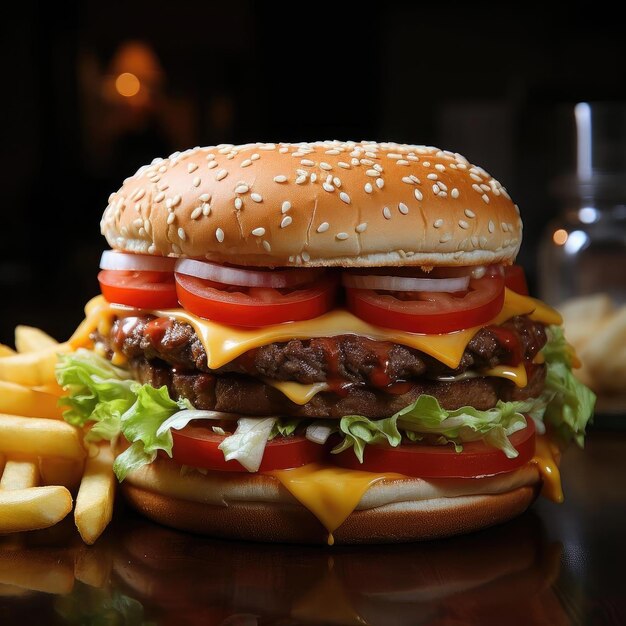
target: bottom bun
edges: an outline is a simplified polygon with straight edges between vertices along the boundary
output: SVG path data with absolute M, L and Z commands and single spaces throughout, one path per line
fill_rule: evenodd
M 171 460 L 159 459 L 154 463 L 130 474 L 122 486 L 125 497 L 134 508 L 156 522 L 178 529 L 223 538 L 270 542 L 324 544 L 328 542 L 329 534 L 317 518 L 294 498 L 274 477 L 261 474 L 249 474 L 181 472 L 181 467 Z M 514 472 L 486 478 L 427 481 L 416 478 L 383 480 L 372 487 L 342 525 L 333 532 L 334 544 L 394 543 L 433 539 L 470 532 L 505 522 L 523 513 L 537 497 L 541 483 L 536 467 L 530 464 Z

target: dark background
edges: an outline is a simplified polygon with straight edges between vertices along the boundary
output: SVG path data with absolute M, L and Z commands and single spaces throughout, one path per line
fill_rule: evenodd
M 99 255 L 106 244 L 99 234 L 99 220 L 110 194 L 145 161 L 187 147 L 225 142 L 360 139 L 432 144 L 463 153 L 502 181 L 521 208 L 526 228 L 521 256 L 534 286 L 537 243 L 544 226 L 558 212 L 559 200 L 548 191 L 555 178 L 572 166 L 571 106 L 579 100 L 626 100 L 626 56 L 622 22 L 604 2 L 485 3 L 467 2 L 276 3 L 233 0 L 218 2 L 90 2 L 44 3 L 20 1 L 2 22 L 2 192 L 0 203 L 0 342 L 12 342 L 13 327 L 20 322 L 40 326 L 64 340 L 81 319 L 83 303 L 98 291 L 96 277 Z M 124 71 L 137 74 L 142 82 L 138 96 L 124 97 L 115 90 L 115 78 Z

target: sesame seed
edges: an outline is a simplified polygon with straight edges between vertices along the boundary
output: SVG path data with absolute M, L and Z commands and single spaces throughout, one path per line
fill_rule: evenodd
M 384 180 L 381 178 L 377 178 L 376 181 L 376 186 L 380 189 L 382 189 L 384 186 Z
M 271 252 L 271 246 L 269 242 L 265 240 L 262 243 L 263 247 L 267 252 Z
M 176 194 L 172 200 L 172 204 L 171 205 L 172 207 L 176 207 L 179 203 L 180 204 L 182 199 L 180 195 Z
M 303 165 L 306 166 L 313 166 L 315 165 L 314 161 L 313 161 L 309 159 L 303 159 L 299 162 Z
M 221 228 L 217 228 L 215 232 L 215 234 L 217 241 L 221 243 L 223 242 L 225 237 L 224 232 Z
M 320 164 L 320 168 L 328 171 L 332 169 L 332 166 L 329 164 L 325 162 L 321 162 Z
M 290 202 L 288 201 L 284 201 L 282 204 L 281 208 L 281 212 L 284 214 L 288 212 L 291 208 L 292 206 Z
M 374 161 L 373 161 L 369 159 L 364 158 L 360 159 L 360 164 L 370 166 L 374 164 Z
M 445 171 L 446 167 L 442 164 L 435 164 L 434 168 L 441 172 Z
M 324 182 L 323 185 L 322 184 L 324 190 L 328 192 L 334 192 L 335 188 L 330 184 L 326 182 Z
M 187 169 L 188 173 L 193 173 L 197 168 L 198 170 L 198 165 L 195 163 L 190 163 L 187 165 Z
M 350 204 L 351 202 L 350 196 L 346 193 L 342 191 L 343 192 L 340 192 L 339 196 L 342 201 L 347 204 Z
M 325 154 L 334 155 L 338 155 L 341 153 L 340 150 L 335 149 L 331 149 L 326 151 Z
M 209 161 L 209 163 L 207 165 L 208 168 L 211 169 L 212 169 L 218 166 L 218 165 L 217 161 Z
M 239 184 L 235 189 L 235 193 L 240 194 L 246 194 L 249 190 L 249 189 L 248 185 L 244 184 Z
M 424 161 L 422 164 L 423 166 L 427 168 L 430 167 L 431 163 L 428 161 Z
M 463 229 L 468 229 L 469 227 L 469 225 L 467 221 L 463 220 L 459 220 L 458 225 Z
M 434 173 L 430 173 L 427 175 L 427 179 L 432 180 L 438 180 L 438 175 Z
M 228 174 L 227 170 L 223 169 L 222 169 L 220 170 L 219 170 L 215 177 L 217 181 L 220 181 L 224 179 Z
M 144 197 L 145 193 L 145 189 L 143 188 L 142 188 L 136 191 L 132 199 L 135 201 L 139 201 L 140 200 Z
M 402 182 L 413 185 L 415 183 L 412 178 L 408 177 L 410 176 L 404 176 L 406 177 L 402 177 Z
M 383 167 L 379 164 L 375 164 L 373 165 L 373 169 L 374 169 L 380 173 L 384 172 L 383 171 Z
M 412 174 L 408 177 L 416 184 L 421 184 L 421 183 L 420 179 L 416 176 Z
M 162 191 L 155 196 L 154 201 L 157 202 L 161 202 L 165 197 L 165 193 Z
M 149 255 L 150 254 L 154 254 L 156 251 L 156 247 L 154 244 L 150 244 L 150 245 L 148 248 Z
M 483 193 L 483 191 L 479 185 L 475 184 L 473 184 L 472 187 L 477 193 Z
M 240 197 L 236 197 L 234 201 L 234 205 L 236 210 L 241 210 L 241 209 L 243 206 L 243 202 L 241 198 Z
M 176 244 L 172 242 L 171 247 L 172 251 L 176 254 L 181 254 L 182 252 L 181 248 Z
M 348 239 L 349 236 L 348 233 L 342 232 L 336 234 L 336 239 L 339 240 L 344 240 Z
M 317 174 L 314 172 L 312 172 L 310 177 L 311 183 L 315 183 L 317 180 Z
M 507 232 L 508 230 L 508 225 L 504 222 L 501 223 L 501 228 L 503 232 Z
M 476 216 L 475 214 L 471 209 L 467 208 L 464 211 L 465 215 L 470 218 L 475 218 Z
M 407 166 L 409 165 L 409 161 L 402 159 L 398 160 L 395 162 L 399 165 Z
M 391 212 L 389 208 L 388 207 L 384 207 L 382 211 L 383 213 L 384 218 L 388 220 L 391 219 Z
M 252 165 L 252 160 L 250 159 L 246 159 L 241 163 L 241 167 L 244 168 L 249 166 Z
M 479 243 L 480 247 L 484 247 L 486 246 L 488 242 L 486 237 L 482 236 L 479 239 Z
M 476 174 L 474 173 L 470 173 L 469 175 L 471 179 L 477 182 L 482 182 L 482 178 Z
M 197 219 L 202 215 L 202 207 L 200 206 L 201 207 L 196 207 L 192 212 L 190 217 L 191 217 L 192 220 L 196 220 Z
M 260 159 L 260 155 L 257 153 L 253 153 L 250 158 L 252 161 L 256 161 L 256 160 Z
M 210 194 L 206 193 L 204 193 L 199 196 L 199 200 L 202 202 L 209 202 L 211 198 Z
M 481 189 L 487 192 L 491 191 L 491 187 L 488 185 L 483 183 L 483 184 L 480 185 Z
M 438 181 L 437 183 L 440 189 L 444 191 L 447 191 L 447 185 L 441 181 Z
M 176 218 L 176 215 L 173 213 L 169 213 L 166 221 L 168 225 L 172 225 Z
M 445 243 L 449 242 L 452 238 L 452 235 L 449 233 L 445 233 L 447 234 L 442 235 L 439 240 L 440 243 Z
M 453 188 L 450 193 L 450 194 L 452 198 L 457 199 L 459 196 L 459 192 L 457 188 Z
M 199 187 L 201 183 L 201 178 L 199 177 L 195 177 L 192 182 L 193 186 L 195 187 Z
M 439 194 L 441 190 L 439 186 L 436 183 L 432 185 L 432 189 L 434 194 L 437 195 Z
M 298 185 L 305 183 L 307 179 L 307 176 L 305 175 L 301 175 L 297 177 L 295 181 Z
M 255 236 L 260 237 L 264 236 L 266 231 L 265 228 L 261 227 L 257 227 L 251 231 L 251 234 Z
M 488 224 L 488 229 L 490 233 L 493 233 L 495 229 L 495 226 L 493 221 L 491 219 Z
M 328 222 L 324 222 L 320 224 L 317 229 L 316 229 L 318 233 L 322 233 L 327 231 L 329 228 L 329 224 Z
M 341 180 L 337 177 L 333 177 L 332 181 L 335 186 L 336 187 L 340 188 L 342 185 Z
M 482 197 L 483 201 L 488 204 L 490 200 L 489 201 L 489 196 L 487 194 L 483 194 Z
M 361 223 L 355 227 L 355 231 L 358 233 L 363 233 L 367 228 L 367 224 L 368 223 L 364 222 L 362 223 Z
M 351 167 L 348 163 L 341 161 L 343 162 L 338 162 L 337 165 L 342 168 L 346 169 L 350 169 Z
M 281 221 L 280 226 L 281 228 L 285 228 L 291 224 L 293 220 L 291 216 L 287 215 L 286 214 Z
M 414 194 L 415 198 L 419 201 L 422 201 L 423 199 L 423 195 L 422 193 L 418 188 L 414 189 Z
M 287 182 L 287 177 L 284 175 L 278 175 L 273 178 L 274 182 L 279 183 L 283 183 Z
M 215 155 L 211 153 L 207 155 L 206 158 L 207 161 L 213 161 L 215 159 Z
M 366 193 L 372 193 L 373 189 L 372 185 L 369 182 L 364 185 L 364 189 Z
M 208 204 L 203 204 L 202 207 L 202 212 L 205 217 L 209 215 L 210 215 L 211 209 L 210 205 Z
M 263 199 L 261 195 L 257 193 L 252 193 L 250 196 L 250 197 L 254 202 L 259 203 L 263 201 Z
M 400 202 L 398 206 L 399 212 L 405 215 L 406 215 L 409 213 L 409 209 L 405 203 Z
M 351 165 L 356 166 L 358 166 L 360 164 L 359 159 L 355 158 L 352 158 L 351 161 Z
M 147 219 L 145 219 L 144 222 L 144 227 L 145 231 L 149 234 L 151 232 L 152 228 L 151 222 Z
M 478 247 L 479 244 L 477 236 L 473 236 L 470 239 L 471 242 L 474 248 Z
M 375 152 L 370 151 L 366 151 L 365 153 L 367 157 L 368 156 L 372 158 L 377 158 L 377 156 Z
M 177 233 L 178 233 L 178 237 L 182 240 L 186 240 L 186 235 L 185 230 L 181 227 L 179 227 Z
M 373 169 L 369 169 L 366 171 L 366 175 L 372 177 L 378 177 L 379 173 L 377 170 Z
M 307 262 L 311 259 L 310 255 L 308 252 L 304 251 L 303 253 L 302 251 L 301 257 L 302 261 Z
M 166 183 L 162 183 L 157 186 L 157 187 L 160 191 L 164 191 L 168 189 L 169 187 L 170 186 Z

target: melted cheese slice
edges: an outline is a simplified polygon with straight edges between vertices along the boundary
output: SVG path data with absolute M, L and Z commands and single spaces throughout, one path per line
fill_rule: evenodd
M 536 435 L 536 449 L 535 454 L 531 462 L 535 464 L 543 480 L 543 485 L 541 494 L 556 503 L 562 503 L 564 499 L 559 468 L 555 458 L 556 455 L 554 445 L 550 441 L 546 435 Z
M 284 394 L 290 400 L 296 404 L 303 405 L 310 401 L 316 394 L 328 389 L 329 385 L 323 382 L 308 384 L 299 383 L 290 381 L 277 381 L 270 379 L 263 379 L 264 383 L 275 388 Z
M 313 463 L 297 468 L 285 470 L 275 470 L 267 473 L 277 478 L 290 493 L 316 516 L 328 531 L 328 544 L 333 546 L 334 540 L 332 534 L 347 518 L 354 510 L 364 494 L 373 484 L 386 478 L 403 478 L 403 476 L 395 473 L 376 473 L 353 470 Z
M 522 363 L 517 366 L 503 365 L 496 366 L 496 367 L 481 371 L 481 374 L 485 376 L 500 377 L 505 378 L 512 381 L 517 387 L 522 388 L 527 386 L 527 375 L 525 367 L 523 363 Z
M 205 348 L 209 368 L 216 369 L 228 363 L 249 350 L 276 342 L 284 342 L 293 339 L 308 339 L 314 337 L 328 337 L 350 334 L 362 335 L 371 339 L 403 344 L 426 353 L 452 368 L 458 367 L 466 346 L 482 326 L 445 334 L 418 334 L 375 326 L 363 321 L 346 310 L 336 309 L 314 319 L 273 325 L 252 329 L 237 328 L 203 319 L 182 309 L 142 310 L 141 312 L 171 318 L 191 324 Z M 94 329 L 107 330 L 113 318 L 137 315 L 140 310 L 127 306 L 107 303 L 101 295 L 89 301 L 86 310 L 87 317 L 69 341 L 73 347 L 90 345 L 89 335 Z M 539 301 L 529 297 L 520 295 L 506 289 L 503 309 L 489 324 L 497 325 L 516 315 L 528 314 L 532 319 L 547 324 L 559 324 L 561 319 L 557 312 Z

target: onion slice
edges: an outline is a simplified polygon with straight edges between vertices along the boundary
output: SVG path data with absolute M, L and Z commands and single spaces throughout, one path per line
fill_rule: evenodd
M 238 414 L 227 413 L 216 411 L 189 409 L 184 409 L 169 417 L 161 424 L 157 430 L 157 436 L 161 436 L 170 429 L 180 430 L 187 426 L 192 420 L 230 420 L 235 421 L 242 417 Z
M 467 291 L 470 279 L 470 275 L 451 278 L 420 278 L 400 276 L 364 275 L 345 272 L 341 275 L 343 285 L 350 288 L 391 291 L 432 292 L 445 292 L 449 293 Z
M 175 272 L 186 275 L 206 280 L 210 280 L 224 284 L 248 287 L 287 288 L 312 282 L 323 273 L 324 269 L 314 268 L 292 269 L 275 271 L 269 270 L 255 270 L 226 266 L 207 261 L 200 261 L 193 259 L 178 259 L 175 266 Z
M 176 259 L 174 258 L 119 252 L 114 250 L 107 250 L 102 253 L 100 264 L 100 268 L 104 270 L 143 271 L 169 272 L 173 272 Z
M 306 438 L 311 441 L 318 444 L 325 444 L 329 436 L 336 430 L 324 424 L 319 424 L 311 423 L 307 428 L 305 434 Z

